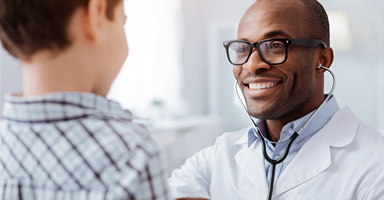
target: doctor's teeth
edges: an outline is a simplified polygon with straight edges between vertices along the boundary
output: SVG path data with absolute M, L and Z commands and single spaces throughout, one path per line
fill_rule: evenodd
M 278 84 L 276 83 L 270 82 L 267 82 L 263 83 L 249 83 L 249 88 L 253 90 L 257 90 L 270 88 L 275 86 Z

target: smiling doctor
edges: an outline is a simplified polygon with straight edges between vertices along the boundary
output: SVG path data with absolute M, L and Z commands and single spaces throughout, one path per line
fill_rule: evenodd
M 384 140 L 383 136 L 363 123 L 347 108 L 339 109 L 335 96 L 324 94 L 324 74 L 333 62 L 333 51 L 329 46 L 329 24 L 327 15 L 321 4 L 315 0 L 258 0 L 246 11 L 238 27 L 237 39 L 224 42 L 229 61 L 233 64 L 233 73 L 244 96 L 248 113 L 253 117 L 258 128 L 250 127 L 234 132 L 225 133 L 217 139 L 214 145 L 199 152 L 187 160 L 181 168 L 174 171 L 168 182 L 174 198 L 185 199 L 239 200 L 246 199 L 302 200 L 307 199 L 332 200 L 370 199 L 375 200 L 384 199 Z M 288 142 L 296 132 L 300 132 L 288 152 L 287 157 L 272 170 L 272 165 L 264 158 L 262 141 L 265 141 L 266 154 L 271 158 L 278 160 L 284 155 Z M 322 103 L 326 101 L 324 105 L 301 132 L 300 129 Z M 256 129 L 259 129 L 265 139 L 256 134 Z M 274 181 L 270 178 L 273 173 Z

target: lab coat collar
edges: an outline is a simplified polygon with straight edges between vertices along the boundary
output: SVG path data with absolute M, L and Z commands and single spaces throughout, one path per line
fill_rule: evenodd
M 244 134 L 244 136 L 235 143 L 239 144 L 243 146 L 235 156 L 235 159 L 239 167 L 244 174 L 257 189 L 254 191 L 254 195 L 255 199 L 265 199 L 268 189 L 267 181 L 266 176 L 264 165 L 264 156 L 263 158 L 261 143 L 259 142 L 254 142 L 249 148 L 247 145 L 247 138 L 248 134 Z
M 320 111 L 316 114 L 312 120 L 312 123 L 309 123 L 307 127 L 300 133 L 299 137 L 295 141 L 296 143 L 321 129 L 331 118 L 335 112 L 339 110 L 339 107 L 335 97 L 333 95 Z M 292 135 L 294 131 L 297 131 L 312 114 L 315 111 L 313 111 L 298 119 L 293 121 L 286 124 L 283 128 L 281 132 L 281 136 L 280 141 L 284 141 L 289 139 Z M 238 144 L 245 142 L 247 142 L 243 140 L 247 138 L 248 146 L 249 148 L 254 142 L 258 140 L 258 136 L 253 132 L 253 126 L 250 126 L 246 135 L 238 140 Z M 266 132 L 267 128 L 264 120 L 256 119 L 258 118 L 253 118 L 256 124 L 260 129 L 263 134 Z M 324 94 L 324 98 L 328 97 Z
M 340 131 L 340 134 L 330 134 L 330 146 L 335 147 L 344 147 L 351 143 L 354 139 L 359 125 L 360 120 L 355 116 L 351 110 L 347 107 L 347 108 L 342 109 L 336 113 L 332 119 L 323 129 L 319 131 L 329 133 L 335 133 L 335 128 L 336 126 L 339 133 Z M 349 124 L 346 127 L 345 124 Z M 344 127 L 343 125 L 339 124 L 344 124 Z M 348 116 L 350 117 L 345 117 Z
M 254 136 L 253 131 L 253 126 L 250 126 L 245 129 L 242 129 L 248 131 L 239 139 L 234 143 L 237 144 L 244 144 L 248 142 L 249 141 L 248 138 L 253 136 L 254 137 L 257 137 L 255 136 Z M 251 134 L 252 136 L 250 136 Z
M 332 164 L 331 153 L 330 147 L 344 147 L 351 143 L 355 137 L 359 125 L 359 121 L 353 114 L 349 108 L 345 108 L 336 112 L 329 122 L 310 139 L 305 144 L 287 167 L 282 173 L 276 183 L 274 192 L 274 196 L 281 194 L 315 177 L 320 174 Z
M 282 173 L 276 183 L 273 196 L 281 194 L 315 177 L 328 168 L 331 164 L 331 154 L 330 147 L 344 147 L 351 143 L 355 137 L 358 128 L 359 120 L 354 115 L 349 108 L 344 108 L 337 111 L 328 123 L 321 129 L 309 140 L 304 145 L 292 161 Z M 256 192 L 260 195 L 267 193 L 268 188 L 264 166 L 262 151 L 262 148 L 260 142 L 254 142 L 248 148 L 248 138 L 253 132 L 251 126 L 246 129 L 247 131 L 240 139 L 235 142 L 236 144 L 243 145 L 243 148 L 236 154 L 235 159 L 242 170 L 254 185 L 259 188 Z

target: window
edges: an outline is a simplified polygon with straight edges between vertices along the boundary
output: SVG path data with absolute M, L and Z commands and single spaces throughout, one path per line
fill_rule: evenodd
M 181 6 L 178 0 L 141 0 L 139 1 L 125 1 L 124 3 L 126 14 L 128 18 L 125 27 L 129 48 L 129 55 L 110 91 L 108 97 L 121 103 L 124 108 L 130 109 L 136 114 L 147 116 L 150 115 L 148 108 L 154 101 L 168 107 L 172 105 L 180 105 L 182 84 L 181 79 L 182 70 L 181 49 Z

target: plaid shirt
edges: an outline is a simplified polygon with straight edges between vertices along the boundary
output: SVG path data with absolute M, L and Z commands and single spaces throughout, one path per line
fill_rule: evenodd
M 54 93 L 30 98 L 24 98 L 11 95 L 6 96 L 1 127 L 0 148 L 0 199 L 10 200 L 17 199 L 36 199 L 40 200 L 63 199 L 89 200 L 108 199 L 168 199 L 166 176 L 163 161 L 160 157 L 159 149 L 144 127 L 131 122 L 132 116 L 121 108 L 119 104 L 108 100 L 104 97 L 89 93 Z

